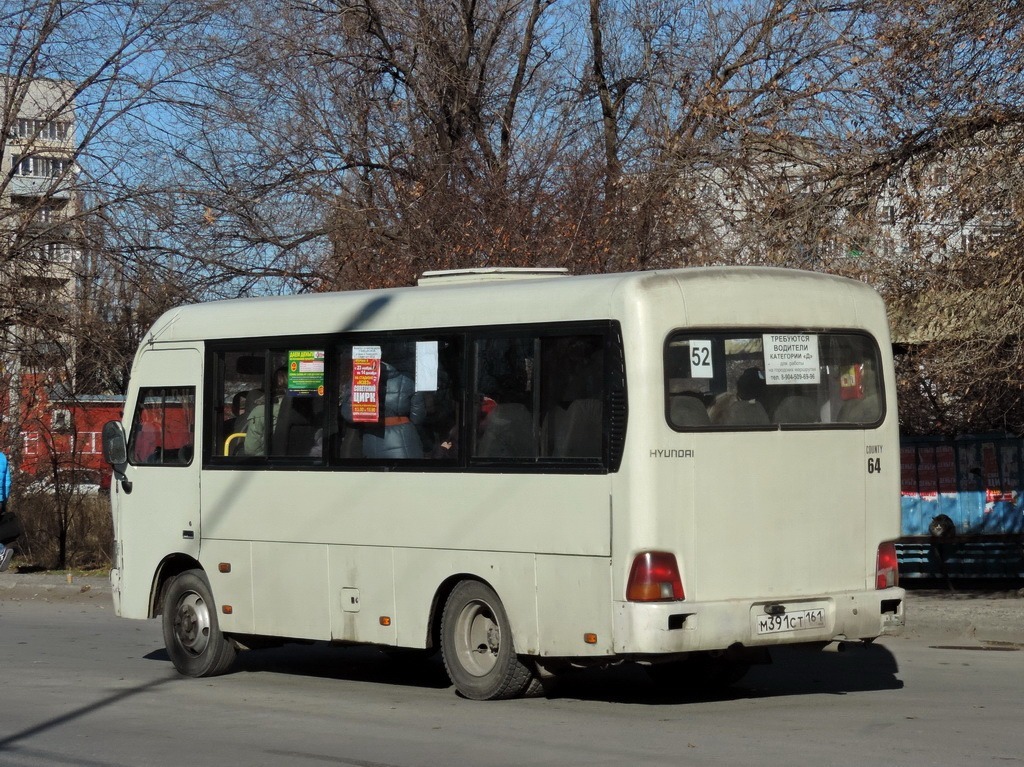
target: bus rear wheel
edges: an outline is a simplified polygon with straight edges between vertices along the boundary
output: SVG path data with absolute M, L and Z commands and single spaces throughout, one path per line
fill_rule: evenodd
M 477 581 L 461 581 L 448 597 L 442 614 L 441 633 L 441 647 L 445 668 L 457 691 L 466 698 L 477 700 L 495 700 L 513 698 L 540 692 L 541 687 L 532 670 L 516 656 L 508 617 L 498 596 L 489 586 Z
M 163 634 L 167 651 L 176 669 L 185 676 L 198 677 L 214 676 L 225 673 L 234 661 L 237 651 L 236 645 L 220 631 L 211 591 L 206 577 L 202 570 L 195 569 L 184 572 L 173 578 L 168 585 L 163 601 Z

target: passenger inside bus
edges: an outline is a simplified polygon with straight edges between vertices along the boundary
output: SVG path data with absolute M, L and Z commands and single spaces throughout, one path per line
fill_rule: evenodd
M 348 432 L 352 432 L 354 425 L 361 438 L 362 457 L 373 459 L 418 459 L 424 457 L 424 449 L 417 428 L 426 419 L 426 402 L 423 393 L 416 391 L 414 374 L 415 368 L 415 356 L 409 349 L 392 349 L 390 357 L 396 364 L 382 359 L 380 367 L 379 406 L 378 421 L 362 424 L 355 424 L 352 411 L 351 384 L 343 388 L 341 403 L 342 418 L 350 425 Z M 348 438 L 350 445 L 352 437 L 345 437 L 342 442 L 343 450 Z
M 244 427 L 245 417 L 246 395 L 246 391 L 238 391 L 233 396 L 224 417 L 224 428 L 227 433 L 231 433 L 235 431 L 240 427 Z
M 363 436 L 363 455 L 367 458 L 390 458 L 403 459 L 424 458 L 422 444 L 416 426 L 424 421 L 426 414 L 426 405 L 423 393 L 415 391 L 415 382 L 412 376 L 386 361 L 381 364 L 382 421 L 374 428 L 365 429 Z
M 261 456 L 265 454 L 266 446 L 266 402 L 265 397 L 260 396 L 255 403 L 248 403 L 245 428 L 244 454 L 251 456 Z M 275 371 L 273 384 L 271 410 L 271 423 L 276 422 L 287 383 L 287 374 L 285 368 L 281 367 Z
M 507 393 L 499 392 L 493 398 L 487 397 L 495 403 L 489 410 L 480 409 L 482 419 L 479 428 L 479 437 L 476 447 L 476 456 L 484 458 L 529 458 L 536 457 L 537 449 L 532 415 L 526 405 L 508 398 Z
M 734 397 L 720 398 L 713 410 L 713 422 L 726 425 L 745 426 L 765 425 L 770 423 L 766 409 L 762 401 L 766 395 L 766 384 L 763 371 L 756 367 L 748 367 L 738 378 Z

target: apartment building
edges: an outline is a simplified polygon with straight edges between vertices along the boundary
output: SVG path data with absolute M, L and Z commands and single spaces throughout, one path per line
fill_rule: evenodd
M 74 85 L 65 81 L 0 76 L 0 124 L 2 143 L 0 162 L 0 406 L 2 449 L 20 458 L 30 437 L 26 433 L 29 422 L 49 421 L 49 413 L 41 414 L 38 403 L 46 401 L 51 387 L 67 385 L 74 369 L 75 345 L 69 332 L 76 289 L 76 272 L 81 250 L 79 189 L 77 184 Z
M 55 365 L 53 330 L 61 325 L 75 293 L 74 267 L 79 251 L 76 217 L 77 209 L 73 83 L 42 79 L 24 80 L 6 76 L 0 78 L 0 115 L 3 121 L 3 151 L 0 181 L 0 315 L 5 335 L 4 353 L 17 355 L 20 368 Z

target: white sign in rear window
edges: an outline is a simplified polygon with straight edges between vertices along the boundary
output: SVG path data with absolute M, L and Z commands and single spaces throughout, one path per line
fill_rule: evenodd
M 806 334 L 763 334 L 763 341 L 766 381 L 768 385 L 801 384 L 817 384 L 820 380 L 820 367 L 817 336 Z
M 692 339 L 689 343 L 690 367 L 690 374 L 692 378 L 714 378 L 712 351 L 712 342 L 709 340 L 700 340 Z

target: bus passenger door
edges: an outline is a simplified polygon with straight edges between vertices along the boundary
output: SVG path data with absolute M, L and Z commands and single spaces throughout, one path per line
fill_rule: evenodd
M 195 349 L 145 351 L 133 372 L 134 400 L 126 403 L 131 410 L 125 424 L 128 437 L 128 464 L 125 471 L 126 482 L 113 482 L 115 532 L 118 545 L 115 566 L 119 575 L 111 578 L 122 617 L 145 618 L 150 614 L 151 590 L 158 567 L 168 556 L 178 553 L 198 560 L 200 540 L 199 483 L 201 460 L 196 454 L 196 419 L 201 373 L 201 354 Z

